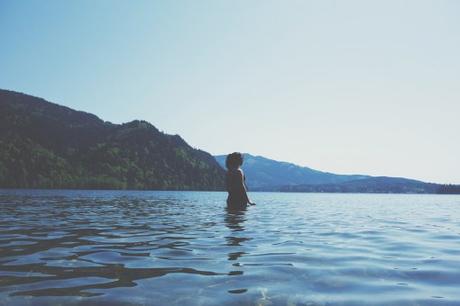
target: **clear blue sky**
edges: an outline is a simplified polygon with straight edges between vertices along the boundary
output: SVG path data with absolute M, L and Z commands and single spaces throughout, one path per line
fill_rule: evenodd
M 20 91 L 80 110 L 93 113 L 106 120 L 119 123 L 142 118 L 168 133 L 181 135 L 191 145 L 216 154 L 238 151 L 248 152 L 332 172 L 400 176 L 445 183 L 460 183 L 460 1 L 366 1 L 91 1 L 30 1 L 0 0 L 0 88 Z

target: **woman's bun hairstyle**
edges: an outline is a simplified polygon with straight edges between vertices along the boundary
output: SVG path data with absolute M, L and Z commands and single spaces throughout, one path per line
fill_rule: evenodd
M 243 156 L 242 154 L 238 152 L 235 152 L 228 155 L 227 154 L 226 161 L 226 168 L 230 170 L 231 169 L 236 169 L 243 164 Z

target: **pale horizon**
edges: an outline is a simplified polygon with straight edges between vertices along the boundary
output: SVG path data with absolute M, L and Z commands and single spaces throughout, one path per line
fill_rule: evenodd
M 39 2 L 1 1 L 0 6 L 0 34 L 2 38 L 0 88 L 24 93 L 75 109 L 95 114 L 102 119 L 116 123 L 145 120 L 167 134 L 178 134 L 190 145 L 216 155 L 239 151 L 332 173 L 403 177 L 437 183 L 460 184 L 460 144 L 458 140 L 460 105 L 460 38 L 459 1 L 387 1 L 383 2 L 353 1 L 298 1 L 166 2 L 140 1 L 132 3 L 119 1 Z

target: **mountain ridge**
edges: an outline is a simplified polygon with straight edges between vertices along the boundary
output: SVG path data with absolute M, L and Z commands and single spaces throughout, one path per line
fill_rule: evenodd
M 250 190 L 255 191 L 305 192 L 336 192 L 351 193 L 355 192 L 360 193 L 460 193 L 460 185 L 448 185 L 423 182 L 423 181 L 401 177 L 377 176 L 354 174 L 336 174 L 329 172 L 325 172 L 283 161 L 279 161 L 271 159 L 258 155 L 252 155 L 248 153 L 244 153 L 244 162 L 242 168 L 246 175 L 246 182 Z M 225 159 L 226 155 L 216 155 L 214 156 L 220 165 L 225 168 Z
M 244 153 L 244 163 L 242 167 L 247 175 L 248 179 L 247 183 L 249 187 L 257 189 L 262 187 L 279 186 L 282 184 L 289 185 L 303 184 L 308 183 L 313 185 L 327 183 L 338 183 L 353 179 L 367 178 L 367 175 L 351 174 L 336 174 L 329 172 L 320 171 L 309 167 L 296 165 L 296 164 L 284 161 L 279 161 L 267 158 L 263 156 Z M 226 155 L 216 155 L 215 157 L 221 167 L 225 168 L 225 161 Z
M 50 102 L 43 99 L 12 91 L 0 90 L 0 187 L 17 188 L 78 188 L 101 189 L 222 190 L 224 186 L 224 172 L 209 153 L 193 148 L 178 135 L 171 135 L 160 132 L 156 127 L 146 121 L 136 120 L 121 124 L 115 124 L 101 119 L 95 115 Z

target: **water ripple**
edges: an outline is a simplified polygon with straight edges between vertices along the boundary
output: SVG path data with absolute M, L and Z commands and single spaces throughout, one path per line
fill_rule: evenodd
M 48 191 L 0 191 L 0 305 L 48 305 L 52 304 L 93 305 L 371 305 L 460 305 L 460 196 L 302 194 L 258 193 L 252 196 L 259 204 L 244 211 L 226 211 L 224 193 L 188 192 Z

